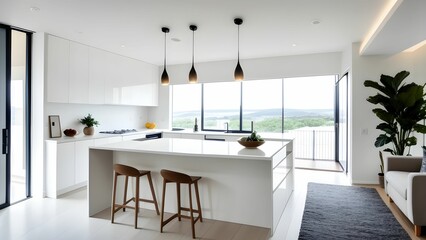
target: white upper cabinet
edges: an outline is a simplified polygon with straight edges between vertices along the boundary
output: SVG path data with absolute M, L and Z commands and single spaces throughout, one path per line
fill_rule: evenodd
M 48 35 L 47 40 L 47 75 L 47 102 L 60 102 L 64 103 L 69 101 L 69 74 L 70 70 L 69 67 L 70 45 L 70 41 L 60 38 L 54 36 Z
M 89 48 L 88 46 L 73 42 L 70 42 L 70 54 L 69 67 L 70 71 L 69 80 L 69 103 L 89 103 Z
M 106 79 L 109 75 L 108 72 L 110 68 L 109 53 L 100 49 L 90 48 L 89 53 L 89 101 L 88 103 L 93 104 L 105 104 L 105 83 Z
M 159 72 L 157 66 L 133 59 L 122 56 L 57 37 L 48 35 L 47 46 L 48 51 L 47 58 L 47 102 L 95 104 L 110 104 L 144 106 L 158 106 L 158 92 Z

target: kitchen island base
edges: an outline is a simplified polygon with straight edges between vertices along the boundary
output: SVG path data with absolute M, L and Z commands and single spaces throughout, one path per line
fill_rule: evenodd
M 155 141 L 164 142 L 169 140 L 163 139 L 136 143 L 132 141 L 105 145 L 90 149 L 88 198 L 89 206 L 89 215 L 91 216 L 111 206 L 113 175 L 113 164 L 118 163 L 127 165 L 137 168 L 151 171 L 155 191 L 159 201 L 162 196 L 162 178 L 159 172 L 162 168 L 202 177 L 199 183 L 200 199 L 204 218 L 232 222 L 268 228 L 274 231 L 293 189 L 293 180 L 291 144 L 287 143 L 270 143 L 270 145 L 282 145 L 272 156 L 252 157 L 246 154 L 263 152 L 262 148 L 250 150 L 246 149 L 239 150 L 241 156 L 237 157 L 232 154 L 228 156 L 222 155 L 191 153 L 177 153 L 157 152 L 150 150 L 143 151 L 145 145 L 154 144 Z M 167 201 L 165 207 L 165 212 L 176 212 L 176 188 L 170 188 L 166 194 Z M 149 197 L 150 193 L 147 181 L 144 178 L 141 182 L 141 197 Z M 181 194 L 182 205 L 188 205 L 189 201 L 187 194 Z M 216 144 L 228 144 L 228 147 L 238 147 L 237 143 L 215 143 Z M 141 208 L 154 209 L 153 206 L 141 204 Z M 187 186 L 182 186 L 181 193 L 188 192 Z M 268 156 L 267 146 L 263 149 Z M 187 140 L 202 142 L 202 140 Z M 130 191 L 129 196 L 134 195 Z M 118 192 L 122 191 L 118 187 Z

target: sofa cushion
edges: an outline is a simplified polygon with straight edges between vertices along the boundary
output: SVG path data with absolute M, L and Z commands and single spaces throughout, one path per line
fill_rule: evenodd
M 424 145 L 423 147 L 423 156 L 422 163 L 421 167 L 420 172 L 426 172 L 426 148 Z
M 407 190 L 408 180 L 408 176 L 410 173 L 411 172 L 397 171 L 388 171 L 390 172 L 386 172 L 385 177 L 388 184 L 392 185 L 393 188 L 405 199 L 407 199 Z

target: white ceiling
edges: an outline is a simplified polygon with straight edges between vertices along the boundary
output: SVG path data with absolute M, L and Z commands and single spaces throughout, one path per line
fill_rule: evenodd
M 237 28 L 233 21 L 234 17 L 242 17 L 244 21 L 240 28 L 240 57 L 244 59 L 301 54 L 343 51 L 351 42 L 359 42 L 363 40 L 389 0 L 229 0 L 68 0 L 0 0 L 0 23 L 7 24 L 35 31 L 45 32 L 161 66 L 163 61 L 164 35 L 161 31 L 161 27 L 166 26 L 172 30 L 168 35 L 168 64 L 189 63 L 191 59 L 192 32 L 188 29 L 190 24 L 198 24 L 198 29 L 195 33 L 195 58 L 197 62 L 235 59 L 237 54 Z M 29 7 L 38 7 L 40 11 L 31 11 Z M 316 25 L 312 24 L 313 19 L 322 22 Z M 180 42 L 171 41 L 170 38 L 179 38 Z

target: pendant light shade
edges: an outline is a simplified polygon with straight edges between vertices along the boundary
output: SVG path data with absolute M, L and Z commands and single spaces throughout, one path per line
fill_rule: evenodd
M 197 74 L 194 65 L 194 33 L 197 29 L 197 26 L 195 25 L 190 25 L 189 28 L 193 33 L 192 53 L 192 65 L 191 69 L 189 73 L 189 83 L 197 83 Z
M 161 84 L 164 85 L 169 85 L 169 77 L 166 68 L 166 34 L 170 31 L 169 28 L 165 27 L 162 27 L 162 32 L 164 32 L 164 68 L 163 72 L 161 76 Z
M 234 79 L 237 81 L 242 81 L 244 78 L 244 73 L 242 68 L 240 64 L 239 57 L 239 27 L 243 22 L 244 21 L 240 18 L 236 18 L 235 17 L 234 22 L 238 27 L 238 52 L 237 65 L 234 72 Z

